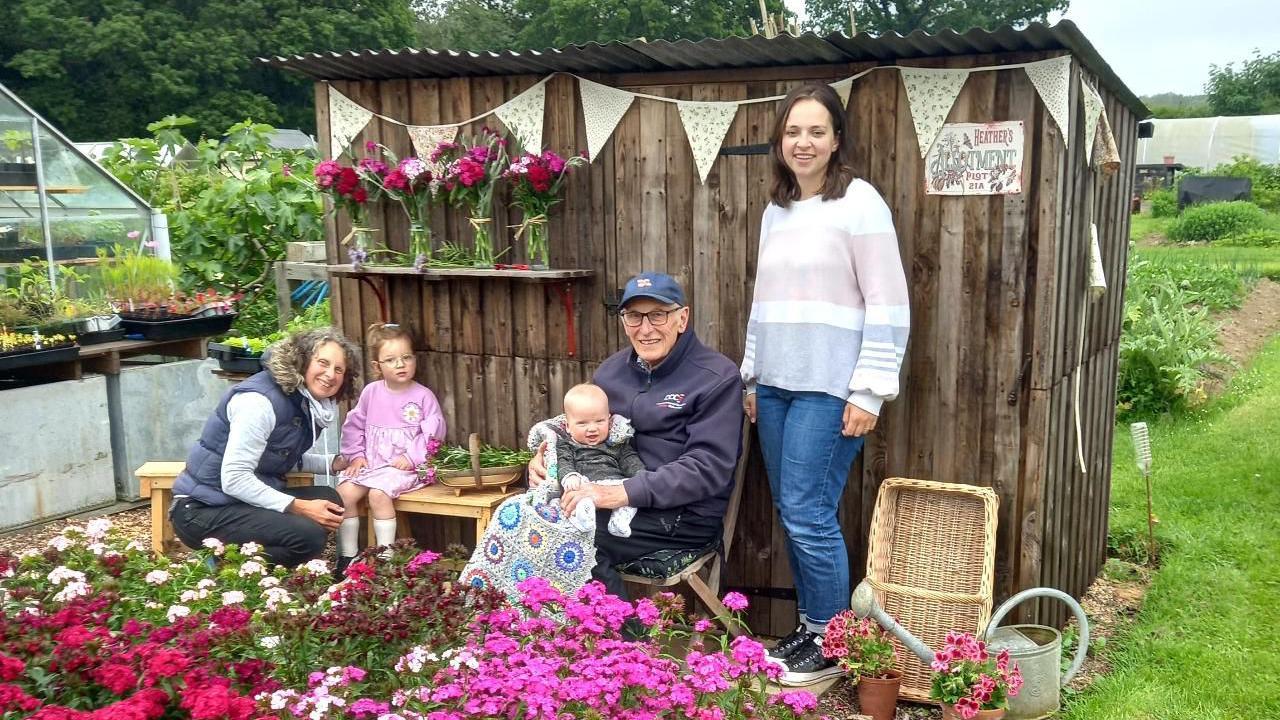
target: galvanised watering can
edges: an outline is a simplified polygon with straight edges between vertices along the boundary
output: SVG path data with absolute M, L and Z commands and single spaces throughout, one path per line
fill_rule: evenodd
M 1069 682 L 1079 670 L 1086 656 L 1089 639 L 1089 625 L 1082 608 L 1071 596 L 1052 588 L 1033 588 L 1018 593 L 1010 598 L 997 609 L 990 620 L 985 637 L 990 651 L 1008 650 L 1011 658 L 1020 668 L 1024 683 L 1019 695 L 1010 698 L 1006 720 L 1031 720 L 1048 717 L 1060 709 L 1060 687 Z M 999 622 L 1015 607 L 1026 599 L 1045 597 L 1061 600 L 1070 607 L 1079 625 L 1079 643 L 1073 660 L 1066 673 L 1060 675 L 1061 635 L 1056 629 L 1040 625 L 1018 625 L 998 627 Z M 902 644 L 927 665 L 934 660 L 934 652 L 883 610 L 875 600 L 873 588 L 864 580 L 856 588 L 851 599 L 851 609 L 860 618 L 871 617 L 900 640 Z

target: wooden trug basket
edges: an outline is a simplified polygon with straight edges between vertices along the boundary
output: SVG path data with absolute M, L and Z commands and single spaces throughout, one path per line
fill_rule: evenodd
M 982 635 L 992 612 L 998 499 L 992 488 L 901 478 L 888 478 L 881 485 L 872 517 L 870 543 L 868 549 L 867 577 L 882 608 L 933 650 L 939 650 L 949 629 Z M 900 697 L 929 703 L 932 670 L 895 639 L 896 668 L 903 673 Z
M 457 496 L 468 490 L 491 490 L 496 488 L 506 493 L 507 488 L 521 481 L 525 469 L 524 465 L 518 465 L 495 467 L 481 467 L 479 457 L 481 444 L 477 433 L 470 433 L 468 447 L 471 454 L 471 468 L 467 470 L 455 470 L 437 471 L 436 481 L 442 485 L 451 488 Z

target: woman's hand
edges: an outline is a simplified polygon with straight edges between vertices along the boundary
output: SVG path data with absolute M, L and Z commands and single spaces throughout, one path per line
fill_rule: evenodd
M 286 509 L 290 512 L 302 516 L 320 525 L 329 531 L 336 530 L 342 521 L 344 513 L 343 507 L 329 501 L 317 498 L 308 500 L 294 499 Z
M 351 478 L 357 476 L 367 465 L 367 460 L 363 457 L 359 457 L 349 462 L 346 468 L 342 473 L 344 477 Z
M 874 429 L 878 420 L 877 416 L 851 403 L 846 403 L 843 415 L 842 435 L 846 437 L 863 437 Z
M 350 464 L 347 458 L 340 454 L 334 456 L 331 465 L 331 471 L 337 473 L 343 472 Z
M 528 464 L 528 480 L 530 488 L 536 487 L 546 479 L 545 452 L 547 444 L 545 440 L 539 444 L 538 448 L 533 457 Z
M 757 397 L 757 393 L 751 393 L 744 396 L 743 404 L 744 412 L 752 424 L 756 423 L 757 419 L 756 401 Z

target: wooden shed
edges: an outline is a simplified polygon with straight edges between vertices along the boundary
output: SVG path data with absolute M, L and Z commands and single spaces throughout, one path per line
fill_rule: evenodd
M 996 602 L 1025 587 L 1050 586 L 1081 596 L 1105 561 L 1116 372 L 1136 138 L 1147 111 L 1070 21 L 1050 27 L 849 38 L 842 35 L 593 44 L 539 52 L 463 53 L 405 49 L 318 53 L 261 60 L 314 78 L 319 136 L 328 156 L 330 87 L 377 114 L 355 141 L 378 140 L 402 156 L 412 151 L 404 124 L 427 126 L 470 119 L 546 80 L 544 146 L 566 154 L 588 147 L 578 78 L 634 93 L 685 100 L 739 101 L 779 95 L 806 81 L 835 82 L 877 68 L 852 80 L 848 108 L 856 172 L 882 192 L 894 214 L 911 293 L 912 330 L 899 399 L 889 404 L 851 476 L 841 512 L 855 578 L 862 576 L 869 522 L 877 487 L 885 477 L 902 476 L 991 486 L 999 495 Z M 474 430 L 493 443 L 520 444 L 532 423 L 557 411 L 561 394 L 627 341 L 612 313 L 626 278 L 643 269 L 666 270 L 686 284 L 699 337 L 737 362 L 742 354 L 769 174 L 765 149 L 777 102 L 740 105 L 705 181 L 700 182 L 677 106 L 640 97 L 633 102 L 588 170 L 575 175 L 550 221 L 552 266 L 570 271 L 536 275 L 516 271 L 424 277 L 406 268 L 353 273 L 337 243 L 349 228 L 345 216 L 330 221 L 328 249 L 336 318 L 353 338 L 385 313 L 415 332 L 421 379 L 440 395 L 455 443 Z M 954 197 L 929 194 L 907 90 L 890 66 L 971 69 L 946 122 L 1022 121 L 1025 131 L 1021 193 Z M 786 633 L 795 621 L 787 562 L 758 451 L 754 451 L 725 585 L 753 595 L 749 624 L 758 632 Z M 1082 79 L 1098 89 L 1123 165 L 1107 177 L 1086 162 Z M 1067 138 L 1021 65 L 1069 55 Z M 1086 301 L 1091 222 L 1096 224 L 1108 289 L 1098 300 Z M 408 248 L 404 213 L 389 203 L 371 221 L 394 249 Z M 432 548 L 470 539 L 466 526 L 435 522 L 415 525 L 417 538 Z M 468 242 L 469 230 L 459 214 L 438 210 L 433 224 L 438 242 Z M 1027 608 L 1024 617 L 1060 623 L 1060 607 Z M 1083 472 L 1077 460 L 1074 391 L 1078 382 Z M 492 114 L 462 132 L 504 127 Z M 511 225 L 500 197 L 493 225 Z M 524 262 L 518 246 L 505 257 Z M 497 232 L 499 251 L 511 243 Z

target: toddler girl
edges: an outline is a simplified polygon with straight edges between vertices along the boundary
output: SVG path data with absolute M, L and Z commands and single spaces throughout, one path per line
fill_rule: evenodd
M 436 397 L 431 390 L 415 381 L 416 362 L 410 335 L 397 324 L 373 324 L 369 331 L 367 345 L 374 376 L 380 379 L 365 386 L 355 407 L 348 413 L 342 428 L 342 454 L 349 462 L 338 487 L 345 509 L 337 540 L 338 560 L 335 575 L 340 579 L 358 550 L 359 505 L 366 496 L 372 512 L 374 535 L 378 545 L 387 545 L 395 541 L 396 523 L 393 501 L 399 495 L 416 488 L 420 482 L 415 468 L 430 456 L 429 446 L 442 442 L 446 431 L 445 421 Z

